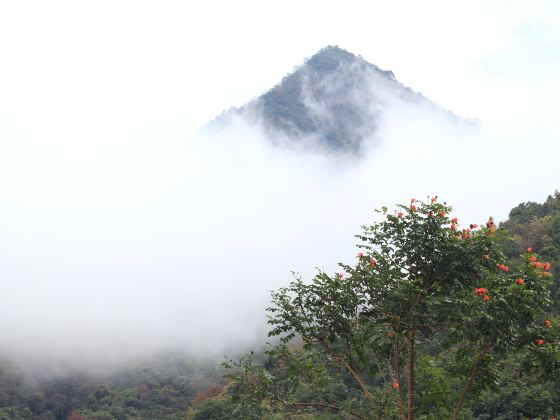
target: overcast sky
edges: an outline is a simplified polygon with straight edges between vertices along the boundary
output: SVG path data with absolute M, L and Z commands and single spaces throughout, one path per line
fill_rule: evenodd
M 164 344 L 207 348 L 219 341 L 225 346 L 254 337 L 253 327 L 263 326 L 269 290 L 287 283 L 290 270 L 312 273 L 314 267 L 336 268 L 335 261 L 349 261 L 355 253 L 353 235 L 370 219 L 372 207 L 440 193 L 474 222 L 482 223 L 489 214 L 503 220 L 513 206 L 524 200 L 542 201 L 559 186 L 558 100 L 560 89 L 560 3 L 535 1 L 281 1 L 133 1 L 6 1 L 0 3 L 0 281 L 2 285 L 0 312 L 0 340 L 5 351 L 32 354 L 106 354 L 118 357 Z M 267 147 L 259 133 L 242 126 L 211 142 L 192 135 L 204 124 L 229 106 L 240 106 L 270 88 L 297 65 L 326 45 L 338 45 L 393 73 L 399 81 L 459 115 L 483 121 L 481 132 L 465 142 L 447 126 L 438 129 L 423 121 L 400 120 L 397 114 L 384 129 L 385 141 L 379 150 L 360 163 L 340 168 L 318 156 L 299 155 Z
M 187 130 L 202 124 L 224 109 L 240 105 L 268 89 L 295 66 L 322 47 L 331 44 L 338 45 L 385 69 L 391 69 L 399 80 L 458 114 L 473 118 L 491 119 L 508 118 L 526 108 L 527 103 L 550 93 L 543 85 L 558 68 L 560 37 L 560 6 L 555 1 L 391 1 L 279 1 L 231 1 L 186 2 L 182 1 L 4 2 L 0 5 L 0 109 L 4 117 L 53 126 L 64 116 L 73 125 L 115 125 L 122 129 L 136 122 L 166 122 Z

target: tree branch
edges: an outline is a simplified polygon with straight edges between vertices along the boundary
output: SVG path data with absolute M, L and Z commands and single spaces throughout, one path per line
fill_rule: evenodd
M 471 386 L 483 360 L 486 355 L 491 349 L 493 340 L 491 340 L 484 345 L 475 364 L 472 369 L 466 384 L 465 385 L 462 392 L 457 406 L 455 410 L 453 415 L 452 420 L 456 420 L 463 405 L 467 394 Z

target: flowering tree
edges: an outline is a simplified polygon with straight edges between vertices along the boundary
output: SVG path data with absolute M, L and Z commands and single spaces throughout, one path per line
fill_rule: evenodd
M 460 414 L 467 397 L 475 385 L 479 387 L 493 380 L 493 366 L 509 354 L 523 350 L 542 366 L 556 363 L 559 358 L 554 322 L 547 318 L 552 280 L 548 263 L 538 261 L 538 256 L 529 248 L 520 260 L 508 266 L 501 251 L 506 233 L 497 230 L 491 218 L 484 226 L 471 225 L 461 229 L 458 218 L 450 218 L 451 207 L 438 203 L 435 196 L 426 202 L 411 200 L 410 205 L 399 205 L 394 214 L 383 208 L 380 212 L 382 221 L 363 228 L 362 234 L 358 235 L 360 252 L 354 264 L 340 264 L 342 271 L 332 275 L 320 271 L 310 284 L 297 277 L 288 287 L 273 293 L 273 306 L 269 308 L 270 336 L 280 336 L 283 344 L 300 336 L 308 349 L 321 352 L 327 360 L 337 364 L 350 376 L 372 409 L 376 405 L 371 391 L 385 386 L 394 403 L 394 416 L 403 419 L 414 419 L 416 409 L 421 408 L 416 394 L 418 359 L 418 349 L 427 354 L 431 344 L 438 343 L 445 352 L 442 373 L 454 382 L 451 390 L 454 407 L 448 409 L 448 416 L 456 420 Z

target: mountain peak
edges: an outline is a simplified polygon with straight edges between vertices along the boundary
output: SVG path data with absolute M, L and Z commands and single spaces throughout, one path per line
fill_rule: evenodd
M 321 49 L 316 53 L 305 61 L 303 65 L 315 70 L 326 73 L 334 71 L 338 68 L 343 65 L 357 64 L 380 72 L 393 79 L 394 79 L 394 74 L 390 71 L 385 71 L 380 69 L 376 66 L 368 62 L 361 57 L 337 46 L 333 46 L 329 45 Z
M 337 46 L 326 46 L 307 59 L 291 73 L 286 76 L 275 86 L 262 95 L 240 108 L 234 108 L 216 119 L 220 126 L 226 124 L 229 118 L 236 115 L 261 124 L 273 142 L 284 144 L 296 143 L 317 146 L 327 151 L 358 153 L 365 142 L 375 137 L 377 129 L 384 112 L 393 107 L 405 104 L 412 106 L 427 105 L 431 108 L 452 115 L 424 97 L 398 82 L 391 71 L 381 69 L 358 56 Z

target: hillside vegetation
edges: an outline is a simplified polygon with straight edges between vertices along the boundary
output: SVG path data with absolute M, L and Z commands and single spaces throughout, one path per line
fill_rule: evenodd
M 365 252 L 359 254 L 357 264 L 341 265 L 341 273 L 321 273 L 309 284 L 298 279 L 274 294 L 271 309 L 271 334 L 281 336 L 283 343 L 260 355 L 248 354 L 227 364 L 232 382 L 220 395 L 190 408 L 189 419 L 234 418 L 433 419 L 553 419 L 560 411 L 560 338 L 557 304 L 553 299 L 557 286 L 559 244 L 560 196 L 557 192 L 543 204 L 523 203 L 511 211 L 510 218 L 497 228 L 490 219 L 484 227 L 473 225 L 460 228 L 457 219 L 446 219 L 448 210 L 431 204 L 403 206 L 393 215 L 384 211 L 387 221 L 366 228 L 360 239 L 365 240 Z M 438 228 L 430 228 L 439 214 Z
M 80 374 L 46 378 L 31 378 L 16 367 L 4 363 L 0 367 L 0 419 L 68 420 L 188 419 L 303 419 L 408 418 L 410 321 L 416 322 L 414 341 L 414 418 L 423 419 L 513 419 L 551 419 L 560 414 L 560 332 L 558 314 L 558 286 L 560 254 L 560 193 L 556 192 L 542 204 L 527 202 L 512 209 L 508 220 L 495 227 L 492 222 L 474 227 L 449 215 L 449 208 L 436 202 L 406 204 L 393 211 L 381 210 L 386 224 L 367 227 L 359 237 L 365 246 L 352 264 L 342 264 L 338 273 L 321 273 L 310 282 L 297 279 L 272 295 L 271 334 L 284 340 L 263 350 L 227 361 L 225 371 L 216 364 L 189 362 L 175 358 L 164 358 L 101 378 Z M 421 272 L 438 272 L 448 280 L 415 303 L 422 283 L 407 284 L 408 261 L 432 253 Z M 376 300 L 367 302 L 367 291 L 375 292 Z M 455 414 L 462 394 L 465 399 Z

